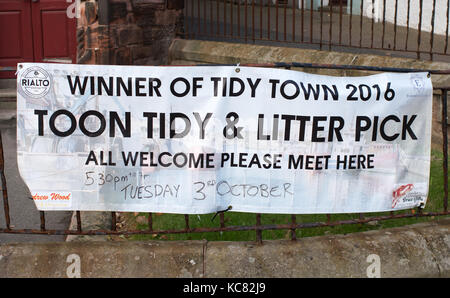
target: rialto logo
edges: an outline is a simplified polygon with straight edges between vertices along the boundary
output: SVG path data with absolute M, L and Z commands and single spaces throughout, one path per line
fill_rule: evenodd
M 392 208 L 395 208 L 399 202 L 401 198 L 402 198 L 410 192 L 414 187 L 414 185 L 412 184 L 405 184 L 407 185 L 402 185 L 395 190 L 393 192 Z
M 37 98 L 41 98 L 46 95 L 49 91 L 51 87 L 52 83 L 52 79 L 49 73 L 43 69 L 39 67 L 30 67 L 23 72 L 19 78 L 19 82 L 20 90 L 23 91 L 24 95 L 28 97 Z

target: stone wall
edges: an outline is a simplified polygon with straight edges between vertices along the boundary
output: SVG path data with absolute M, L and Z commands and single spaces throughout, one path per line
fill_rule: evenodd
M 181 34 L 183 29 L 183 0 L 85 0 L 80 7 L 81 15 L 77 24 L 77 40 L 78 44 L 77 55 L 77 63 L 84 64 L 136 65 L 161 65 L 168 64 L 168 50 L 172 40 Z
M 396 228 L 341 235 L 331 235 L 301 238 L 295 241 L 289 240 L 266 240 L 262 245 L 254 242 L 219 241 L 86 241 L 43 243 L 0 243 L 0 278 L 53 278 L 70 277 L 93 278 L 268 278 L 347 278 L 379 277 L 386 278 L 450 277 L 450 261 L 449 257 L 450 243 L 450 219 L 446 219 Z

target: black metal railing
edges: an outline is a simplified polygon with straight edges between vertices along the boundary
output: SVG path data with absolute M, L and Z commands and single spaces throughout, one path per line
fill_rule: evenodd
M 257 243 L 261 243 L 263 239 L 262 231 L 275 230 L 285 230 L 290 231 L 290 238 L 296 241 L 296 231 L 307 228 L 332 227 L 344 225 L 361 224 L 377 221 L 394 220 L 408 218 L 417 218 L 443 216 L 449 215 L 448 206 L 448 118 L 447 110 L 449 86 L 441 86 L 433 89 L 441 95 L 442 135 L 442 148 L 443 156 L 442 160 L 443 180 L 442 207 L 440 211 L 424 212 L 421 208 L 413 209 L 409 212 L 398 214 L 393 212 L 383 213 L 378 213 L 374 216 L 367 216 L 361 213 L 358 218 L 333 220 L 331 213 L 326 215 L 326 221 L 316 222 L 296 222 L 302 215 L 291 214 L 290 223 L 276 224 L 262 224 L 263 214 L 255 214 L 255 225 L 226 225 L 226 212 L 218 212 L 220 226 L 216 227 L 191 227 L 188 214 L 178 216 L 184 216 L 184 228 L 174 229 L 154 229 L 155 218 L 152 213 L 148 213 L 147 229 L 125 229 L 117 230 L 117 212 L 111 212 L 111 229 L 83 230 L 80 211 L 75 211 L 76 229 L 71 230 L 53 229 L 47 229 L 45 217 L 46 212 L 40 210 L 40 228 L 16 228 L 11 225 L 10 213 L 4 163 L 3 147 L 0 133 L 0 170 L 3 207 L 5 218 L 5 227 L 0 229 L 0 233 L 21 234 L 64 235 L 140 235 L 149 234 L 156 235 L 215 232 L 248 231 L 255 231 Z M 350 70 L 384 72 L 427 72 L 431 75 L 450 75 L 450 70 L 415 69 L 367 66 L 323 64 L 299 63 L 287 63 L 246 64 L 240 66 L 268 67 L 289 69 L 294 68 Z

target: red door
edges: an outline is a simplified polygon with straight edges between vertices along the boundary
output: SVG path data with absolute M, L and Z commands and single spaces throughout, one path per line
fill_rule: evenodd
M 0 0 L 0 66 L 9 66 L 16 67 L 18 62 L 64 62 L 75 63 L 76 59 L 76 18 L 68 18 L 66 11 L 67 7 L 72 4 L 64 0 Z M 0 71 L 0 78 L 14 78 L 14 72 L 8 72 Z
M 16 67 L 17 63 L 23 61 L 32 62 L 34 58 L 33 51 L 32 26 L 31 17 L 31 0 L 0 0 L 0 66 L 12 66 Z M 14 72 L 6 72 L 0 71 L 0 78 L 6 78 L 4 77 L 14 78 Z

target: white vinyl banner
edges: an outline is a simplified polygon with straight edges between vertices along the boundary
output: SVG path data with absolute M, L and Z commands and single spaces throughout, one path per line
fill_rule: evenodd
M 429 178 L 432 105 L 432 85 L 427 73 L 384 73 L 361 77 L 334 77 L 281 69 L 231 66 L 192 66 L 175 67 L 83 65 L 24 63 L 18 65 L 17 82 L 17 149 L 19 170 L 39 210 L 94 210 L 199 214 L 216 212 L 232 207 L 231 211 L 245 212 L 301 214 L 310 213 L 343 213 L 389 211 L 425 205 L 428 193 Z

